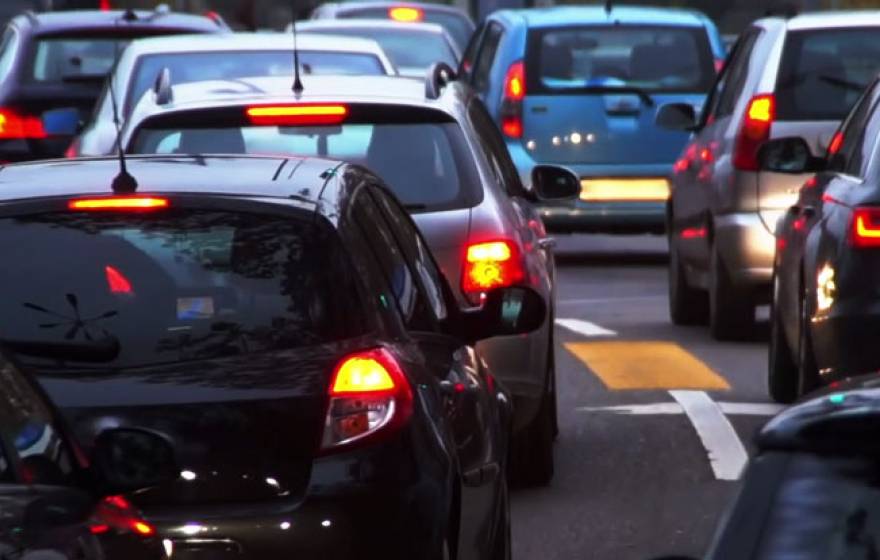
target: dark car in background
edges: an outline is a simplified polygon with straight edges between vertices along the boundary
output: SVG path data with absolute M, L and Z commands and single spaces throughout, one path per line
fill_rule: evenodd
M 0 514 L 0 555 L 4 558 L 44 558 L 54 560 L 112 560 L 118 558 L 133 560 L 164 560 L 170 552 L 155 530 L 119 492 L 138 490 L 169 479 L 176 474 L 173 455 L 167 442 L 154 434 L 133 430 L 106 430 L 98 435 L 89 455 L 77 444 L 60 414 L 30 374 L 10 357 L 16 351 L 62 359 L 81 349 L 68 344 L 31 344 L 26 341 L 0 340 Z
M 461 310 L 411 218 L 382 182 L 363 167 L 317 158 L 164 156 L 128 158 L 127 168 L 145 190 L 114 194 L 110 187 L 120 167 L 115 159 L 67 160 L 6 166 L 0 173 L 0 252 L 17 266 L 0 270 L 6 297 L 0 300 L 0 339 L 14 335 L 24 343 L 77 345 L 82 352 L 63 361 L 36 354 L 23 357 L 86 445 L 91 445 L 103 426 L 140 427 L 160 434 L 173 443 L 180 468 L 179 478 L 127 497 L 174 544 L 175 558 L 307 558 L 508 558 L 510 542 L 506 470 L 511 401 L 471 346 L 488 336 L 525 334 L 543 325 L 547 309 L 542 297 L 528 287 L 507 287 L 489 291 L 480 310 Z
M 38 13 L 28 12 L 11 20 L 0 37 L 0 161 L 11 162 L 62 156 L 72 138 L 70 134 L 55 134 L 64 120 L 86 121 L 92 111 L 106 76 L 122 48 L 133 38 L 184 33 L 214 33 L 228 31 L 225 25 L 205 17 L 160 11 L 151 12 L 117 11 L 77 11 Z
M 419 22 L 432 23 L 439 25 L 445 29 L 457 44 L 459 50 L 463 51 L 475 29 L 474 23 L 464 11 L 450 5 L 410 2 L 351 2 L 349 3 L 329 3 L 318 6 L 312 13 L 312 19 L 380 19 L 396 21 L 402 23 L 415 23 Z

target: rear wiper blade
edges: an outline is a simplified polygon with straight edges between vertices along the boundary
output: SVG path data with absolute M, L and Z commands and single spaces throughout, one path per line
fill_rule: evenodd
M 408 211 L 421 211 L 427 209 L 427 205 L 418 203 L 411 203 L 407 204 L 403 204 L 404 209 Z
M 63 361 L 84 362 L 109 362 L 115 360 L 120 352 L 120 344 L 118 339 L 112 336 L 108 336 L 98 340 L 75 342 L 49 342 L 26 340 L 0 340 L 1 344 L 13 352 L 27 356 Z
M 643 89 L 633 86 L 612 86 L 588 86 L 582 89 L 587 92 L 592 93 L 619 94 L 626 94 L 628 93 L 637 95 L 643 102 L 646 106 L 650 107 L 654 106 L 654 101 L 648 93 Z
M 102 84 L 109 74 L 104 73 L 100 74 L 79 74 L 75 73 L 73 74 L 66 74 L 62 76 L 62 81 L 66 83 L 98 84 Z
M 867 85 L 860 84 L 837 77 L 825 75 L 820 75 L 819 79 L 825 82 L 842 88 L 860 92 L 866 90 Z

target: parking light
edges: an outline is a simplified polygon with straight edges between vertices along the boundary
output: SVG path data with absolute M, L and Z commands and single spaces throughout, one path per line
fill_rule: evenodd
M 247 107 L 245 112 L 252 125 L 261 126 L 290 126 L 313 125 L 332 125 L 342 123 L 348 114 L 348 106 L 339 104 L 297 104 L 295 105 L 268 105 Z

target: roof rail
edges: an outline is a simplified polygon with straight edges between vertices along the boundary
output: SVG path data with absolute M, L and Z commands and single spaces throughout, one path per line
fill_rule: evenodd
M 155 96 L 155 103 L 158 105 L 166 105 L 173 101 L 172 82 L 171 70 L 165 66 L 158 74 L 153 89 Z
M 450 66 L 443 62 L 438 62 L 429 67 L 427 72 L 425 84 L 425 97 L 428 99 L 437 99 L 445 86 L 456 79 L 456 71 Z
M 39 20 L 34 10 L 27 10 L 22 13 L 29 19 L 29 20 L 32 24 L 37 25 L 39 25 Z

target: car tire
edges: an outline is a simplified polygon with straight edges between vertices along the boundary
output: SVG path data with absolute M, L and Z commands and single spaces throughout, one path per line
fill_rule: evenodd
M 773 303 L 770 312 L 770 341 L 768 351 L 768 391 L 771 398 L 776 402 L 782 404 L 788 404 L 796 400 L 799 390 L 799 376 L 798 367 L 794 360 L 792 350 L 786 338 L 780 317 L 775 303 Z M 778 291 L 775 276 L 774 278 L 774 302 Z
M 537 486 L 547 486 L 551 481 L 554 474 L 554 432 L 555 392 L 552 380 L 548 379 L 548 388 L 543 397 L 537 414 L 530 424 L 513 437 L 511 447 L 510 475 L 512 480 L 522 486 L 532 487 Z M 548 372 L 553 373 L 552 369 Z
M 669 312 L 672 323 L 676 325 L 697 325 L 704 324 L 708 321 L 709 313 L 709 305 L 708 294 L 704 291 L 691 287 L 688 283 L 684 266 L 680 259 L 677 247 L 671 234 L 669 240 L 669 270 L 668 274 L 669 304 Z
M 741 340 L 752 334 L 754 327 L 755 305 L 750 294 L 745 290 L 736 287 L 733 283 L 718 251 L 717 246 L 713 244 L 711 252 L 709 276 L 709 325 L 711 335 L 718 340 Z
M 511 538 L 510 517 L 509 490 L 506 476 L 501 476 L 501 501 L 499 509 L 494 539 L 490 556 L 491 560 L 511 560 L 512 550 Z
M 810 330 L 809 310 L 806 292 L 804 290 L 801 297 L 799 329 L 798 367 L 798 396 L 802 396 L 811 392 L 822 384 L 815 358 Z

